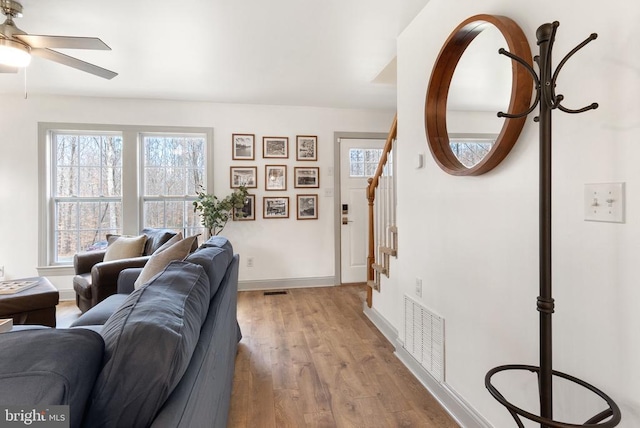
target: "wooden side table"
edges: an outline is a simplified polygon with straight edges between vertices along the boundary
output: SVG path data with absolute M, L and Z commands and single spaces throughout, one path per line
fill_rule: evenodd
M 49 280 L 43 277 L 33 277 L 29 278 L 20 279 L 20 281 L 38 281 L 38 285 L 14 294 L 4 295 L 0 295 L 0 318 L 13 318 L 13 325 L 21 325 L 25 324 L 34 325 L 42 325 L 52 327 L 56 327 L 56 306 L 59 302 L 59 291 L 51 284 Z

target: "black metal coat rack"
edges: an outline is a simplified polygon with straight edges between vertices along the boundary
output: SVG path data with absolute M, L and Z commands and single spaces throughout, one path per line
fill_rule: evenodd
M 571 428 L 578 427 L 601 428 L 611 428 L 617 426 L 621 419 L 621 413 L 615 402 L 607 395 L 592 385 L 570 375 L 553 370 L 552 365 L 552 315 L 554 311 L 554 301 L 552 297 L 551 216 L 551 152 L 552 140 L 551 113 L 555 108 L 567 113 L 580 113 L 597 108 L 599 104 L 595 103 L 580 109 L 568 109 L 561 104 L 564 99 L 563 95 L 555 93 L 557 77 L 567 60 L 586 45 L 597 38 L 597 34 L 593 33 L 564 57 L 556 69 L 552 71 L 552 50 L 559 22 L 554 22 L 541 25 L 536 32 L 540 55 L 533 57 L 539 68 L 539 76 L 527 62 L 503 49 L 498 51 L 525 67 L 534 78 L 536 94 L 534 103 L 527 111 L 512 115 L 499 112 L 498 117 L 519 118 L 529 115 L 539 105 L 539 116 L 534 117 L 534 121 L 539 122 L 540 159 L 539 220 L 540 294 L 536 301 L 540 319 L 540 366 L 520 365 L 506 365 L 497 367 L 489 371 L 485 377 L 485 385 L 489 391 L 510 413 L 520 428 L 524 428 L 521 417 L 540 423 L 541 428 Z M 608 407 L 580 425 L 566 423 L 553 420 L 553 401 L 552 388 L 554 376 L 571 381 L 591 391 L 603 399 Z M 540 402 L 540 415 L 535 415 L 512 404 L 491 384 L 491 379 L 494 374 L 509 370 L 522 370 L 536 373 L 538 377 L 538 386 Z

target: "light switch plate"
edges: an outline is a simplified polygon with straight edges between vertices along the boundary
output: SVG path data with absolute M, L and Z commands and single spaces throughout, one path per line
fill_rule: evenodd
M 625 188 L 624 183 L 600 183 L 598 184 L 585 184 L 584 197 L 584 209 L 585 221 L 594 221 L 605 222 L 624 223 L 625 199 Z

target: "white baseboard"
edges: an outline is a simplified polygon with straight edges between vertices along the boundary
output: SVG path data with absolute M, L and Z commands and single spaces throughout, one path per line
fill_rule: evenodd
M 395 346 L 396 350 L 395 354 L 400 360 L 418 380 L 436 399 L 461 427 L 466 428 L 493 428 L 491 424 L 449 386 L 445 383 L 440 383 L 419 364 L 404 348 L 402 342 L 398 339 Z
M 393 325 L 386 320 L 375 308 L 369 308 L 365 301 L 363 304 L 363 312 L 375 326 L 387 339 L 394 347 L 398 336 L 398 332 Z
M 238 281 L 238 291 L 248 291 L 269 290 L 280 289 L 303 288 L 307 288 L 333 286 L 335 285 L 335 278 L 332 276 L 328 277 L 295 278 L 264 280 L 260 280 Z
M 59 290 L 59 300 L 62 301 L 75 301 L 76 297 L 75 291 L 72 289 L 62 289 L 64 290 Z
M 439 382 L 430 374 L 404 349 L 403 344 L 398 337 L 398 331 L 374 308 L 369 308 L 365 303 L 363 306 L 364 313 L 378 329 L 393 345 L 395 349 L 395 354 L 398 358 L 409 370 L 416 378 L 434 397 L 461 427 L 466 428 L 492 428 L 492 425 L 485 419 L 447 384 Z

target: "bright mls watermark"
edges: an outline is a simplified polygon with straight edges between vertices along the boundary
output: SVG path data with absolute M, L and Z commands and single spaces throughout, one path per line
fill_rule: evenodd
M 45 428 L 69 428 L 70 424 L 69 419 L 69 406 L 0 406 L 0 428 L 30 427 Z

